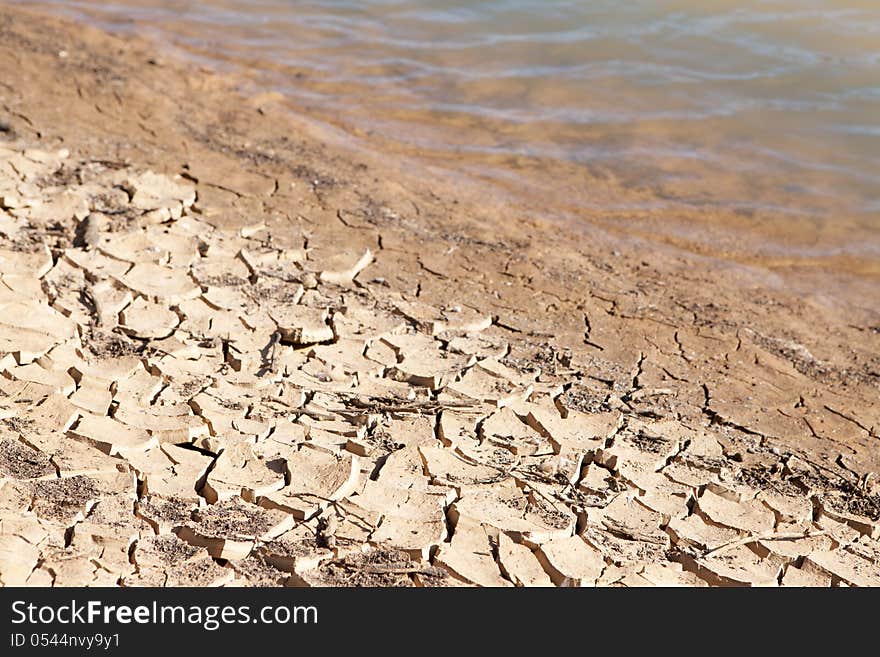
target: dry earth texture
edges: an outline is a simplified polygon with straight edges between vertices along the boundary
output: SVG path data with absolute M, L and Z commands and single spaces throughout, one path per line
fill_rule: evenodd
M 509 211 L 495 214 L 427 183 L 429 171 L 410 178 L 323 141 L 268 100 L 239 98 L 224 78 L 157 61 L 145 45 L 2 9 L 0 191 L 0 580 L 4 585 L 265 586 L 880 585 L 880 487 L 878 483 L 878 328 L 876 315 L 828 307 L 758 281 L 750 271 L 656 248 L 647 251 L 594 234 L 572 238 Z

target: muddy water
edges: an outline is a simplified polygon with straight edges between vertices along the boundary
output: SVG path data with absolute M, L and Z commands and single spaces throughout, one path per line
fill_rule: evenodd
M 246 70 L 262 86 L 285 93 L 297 109 L 341 126 L 360 144 L 421 158 L 479 181 L 494 193 L 513 195 L 544 214 L 575 222 L 595 222 L 706 252 L 761 260 L 773 266 L 803 264 L 880 274 L 880 4 L 874 0 L 789 0 L 697 2 L 693 0 L 379 0 L 29 0 L 20 4 L 43 6 L 117 30 L 152 35 L 198 61 Z

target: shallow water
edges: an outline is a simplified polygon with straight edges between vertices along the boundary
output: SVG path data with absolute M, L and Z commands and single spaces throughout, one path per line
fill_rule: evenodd
M 747 245 L 775 257 L 851 257 L 878 264 L 880 253 L 880 4 L 874 0 L 769 0 L 762 2 L 657 0 L 295 0 L 44 0 L 25 2 L 88 18 L 107 28 L 153 34 L 201 61 L 258 71 L 261 83 L 288 95 L 300 109 L 330 118 L 364 138 L 468 173 L 510 193 L 527 195 L 549 214 L 570 219 L 653 217 L 649 229 L 683 241 L 726 241 L 732 251 Z

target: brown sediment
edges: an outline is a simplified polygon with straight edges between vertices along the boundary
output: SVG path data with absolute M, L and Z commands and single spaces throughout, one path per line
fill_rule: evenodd
M 432 179 L 432 173 L 350 152 L 332 135 L 300 121 L 269 97 L 244 98 L 229 78 L 154 59 L 148 45 L 21 11 L 0 10 L 0 283 L 0 580 L 3 584 L 290 585 L 877 585 L 880 527 L 879 317 L 863 309 L 830 307 L 774 284 L 756 270 L 612 238 L 593 229 L 575 234 Z

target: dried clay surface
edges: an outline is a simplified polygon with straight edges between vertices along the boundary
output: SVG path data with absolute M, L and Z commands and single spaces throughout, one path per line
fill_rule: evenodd
M 854 315 L 840 322 L 782 294 L 726 292 L 721 281 L 676 289 L 640 258 L 585 253 L 582 273 L 556 276 L 543 247 L 443 234 L 430 219 L 407 221 L 311 171 L 286 179 L 270 156 L 235 170 L 231 149 L 201 152 L 176 169 L 160 156 L 109 157 L 99 149 L 133 139 L 112 129 L 139 118 L 109 118 L 101 145 L 71 136 L 69 149 L 35 127 L 27 95 L 8 94 L 17 104 L 0 147 L 0 584 L 20 586 L 880 586 L 880 485 L 878 481 L 877 329 Z M 28 52 L 29 18 L 11 29 L 4 13 L 6 42 Z M 98 69 L 76 69 L 81 85 L 94 84 Z M 93 34 L 94 43 L 121 47 L 107 37 Z M 825 347 L 805 346 L 817 330 Z M 132 102 L 123 83 L 118 103 Z

